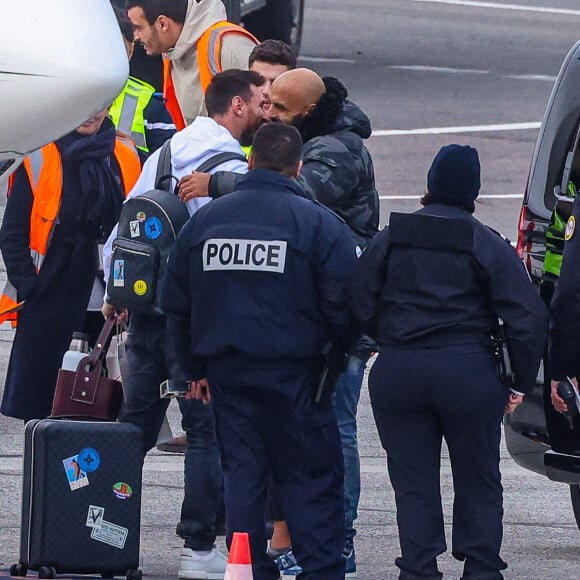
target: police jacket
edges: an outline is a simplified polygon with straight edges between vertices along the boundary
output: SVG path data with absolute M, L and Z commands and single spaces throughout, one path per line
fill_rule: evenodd
M 547 313 L 543 302 L 534 288 L 520 259 L 507 241 L 475 219 L 469 212 L 455 207 L 432 204 L 413 214 L 391 214 L 391 224 L 374 238 L 360 259 L 351 289 L 351 306 L 360 329 L 376 339 L 379 344 L 403 348 L 429 348 L 471 344 L 491 351 L 491 335 L 497 326 L 498 317 L 502 318 L 518 391 L 527 392 L 533 388 L 540 360 L 544 350 L 547 332 Z
M 302 360 L 319 359 L 323 346 L 330 341 L 345 347 L 350 330 L 346 293 L 346 282 L 356 263 L 356 246 L 348 229 L 340 219 L 322 206 L 298 196 L 299 190 L 294 181 L 270 170 L 252 170 L 232 194 L 211 202 L 196 212 L 180 233 L 171 255 L 162 300 L 162 307 L 167 316 L 170 348 L 187 380 L 205 377 L 205 364 L 208 359 L 232 355 L 267 360 Z
M 560 277 L 550 304 L 550 317 L 549 346 L 548 355 L 550 372 L 552 380 L 561 380 L 568 376 L 577 378 L 580 374 L 580 340 L 579 336 L 580 322 L 580 270 L 578 266 L 580 262 L 580 238 L 577 231 L 577 225 L 580 220 L 580 202 L 578 196 L 574 203 L 572 214 L 567 223 L 565 235 L 566 240 L 564 250 Z

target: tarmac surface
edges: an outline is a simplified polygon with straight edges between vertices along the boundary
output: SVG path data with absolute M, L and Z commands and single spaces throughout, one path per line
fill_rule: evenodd
M 425 184 L 425 174 L 438 147 L 450 142 L 474 144 L 480 151 L 483 179 L 482 196 L 475 214 L 486 223 L 515 238 L 517 218 L 538 129 L 524 124 L 534 122 L 539 126 L 555 76 L 566 52 L 578 37 L 579 14 L 577 0 L 527 0 L 518 6 L 509 0 L 478 2 L 463 0 L 359 0 L 353 12 L 353 0 L 306 0 L 305 25 L 301 64 L 344 80 L 352 97 L 371 117 L 376 134 L 369 141 L 382 200 L 381 224 L 387 223 L 389 211 L 413 211 Z M 516 466 L 502 444 L 501 462 L 505 506 L 503 556 L 510 566 L 504 575 L 507 580 L 580 580 L 580 534 L 572 513 L 568 488 Z M 359 580 L 394 580 L 398 574 L 393 561 L 399 554 L 394 497 L 386 472 L 386 460 L 377 436 L 365 386 L 359 409 L 359 439 L 361 456 L 362 490 L 356 542 Z M 183 491 L 183 458 L 154 451 L 147 456 L 144 472 L 141 545 L 143 572 L 153 579 L 175 578 L 181 541 L 175 534 Z M 0 577 L 18 559 L 23 426 L 21 422 L 0 416 Z M 451 537 L 452 478 L 446 449 L 442 453 L 441 488 L 449 546 Z M 0 393 L 14 331 L 2 326 L 0 330 Z M 447 553 L 439 559 L 444 578 L 459 579 L 462 566 Z M 175 432 L 180 432 L 177 405 L 170 405 L 169 418 Z M 504 128 L 513 123 L 522 123 L 525 128 Z M 485 125 L 485 131 L 465 128 Z M 0 284 L 6 277 L 0 267 Z
M 503 447 L 501 465 L 505 490 L 505 524 L 504 558 L 512 565 L 504 575 L 508 580 L 580 579 L 576 560 L 580 555 L 578 532 L 571 512 L 566 486 L 553 484 L 542 477 L 528 472 L 516 465 Z M 359 532 L 356 540 L 359 580 L 394 580 L 398 576 L 393 560 L 399 554 L 394 495 L 386 474 L 386 461 L 375 430 L 366 387 L 363 392 L 359 413 L 359 432 L 361 460 L 362 494 L 357 525 Z M 145 576 L 160 580 L 176 577 L 181 541 L 175 534 L 175 526 L 179 518 L 183 486 L 183 456 L 151 451 L 146 459 L 143 476 L 141 548 L 141 564 Z M 0 417 L 0 565 L 0 576 L 6 575 L 10 565 L 18 561 L 23 426 L 21 421 Z M 442 458 L 442 493 L 449 546 L 451 528 L 452 478 L 447 453 L 445 449 Z M 440 567 L 446 578 L 460 578 L 461 565 L 448 554 L 440 558 Z M 0 368 L 5 369 L 12 335 L 11 331 L 0 331 Z M 178 433 L 178 408 L 173 403 L 168 414 L 174 430 Z M 217 543 L 223 547 L 223 537 Z

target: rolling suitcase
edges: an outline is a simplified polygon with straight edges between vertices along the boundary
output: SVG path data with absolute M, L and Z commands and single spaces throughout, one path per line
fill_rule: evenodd
M 109 422 L 45 419 L 31 421 L 26 424 L 23 475 L 20 562 L 10 567 L 11 576 L 25 576 L 29 569 L 38 571 L 39 578 L 52 578 L 57 574 L 100 574 L 105 578 L 122 575 L 129 580 L 141 580 L 139 565 L 140 520 L 142 477 L 142 447 L 140 429 L 133 425 Z

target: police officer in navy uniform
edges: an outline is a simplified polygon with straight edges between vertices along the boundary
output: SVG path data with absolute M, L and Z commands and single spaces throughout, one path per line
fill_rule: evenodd
M 369 377 L 371 403 L 382 444 L 387 453 L 389 473 L 396 497 L 398 523 L 402 556 L 396 560 L 401 580 L 441 579 L 436 559 L 446 548 L 440 492 L 440 457 L 443 437 L 448 445 L 454 481 L 453 536 L 452 554 L 464 563 L 463 578 L 487 580 L 501 578 L 506 565 L 500 557 L 503 509 L 499 464 L 500 427 L 504 410 L 511 413 L 534 384 L 547 333 L 547 313 L 514 249 L 507 241 L 472 217 L 480 185 L 480 168 L 477 150 L 467 146 L 451 145 L 441 148 L 428 173 L 428 191 L 422 199 L 424 208 L 413 214 L 391 214 L 390 225 L 378 234 L 362 256 L 352 283 L 352 307 L 359 328 L 377 340 L 380 352 Z M 499 377 L 490 337 L 501 317 L 515 375 L 515 392 L 511 393 Z
M 571 216 L 567 222 L 564 235 L 565 242 L 562 265 L 559 280 L 556 286 L 550 306 L 550 325 L 548 355 L 551 378 L 551 397 L 553 405 L 558 412 L 567 412 L 567 405 L 557 392 L 558 383 L 568 377 L 572 378 L 577 386 L 577 378 L 580 374 L 580 343 L 578 330 L 580 326 L 580 270 L 578 266 L 580 258 L 580 237 L 577 230 L 580 219 L 580 199 L 576 198 Z
M 344 536 L 343 464 L 340 439 L 329 395 L 318 405 L 314 398 L 320 376 L 322 350 L 331 341 L 339 352 L 348 350 L 350 329 L 345 283 L 355 267 L 357 249 L 347 226 L 327 208 L 299 196 L 300 190 L 292 178 L 299 173 L 302 142 L 296 128 L 272 122 L 260 128 L 254 137 L 249 174 L 233 193 L 201 208 L 182 230 L 170 258 L 162 305 L 167 315 L 171 349 L 181 369 L 182 379 L 197 381 L 198 396 L 208 383 L 224 471 L 225 502 L 229 544 L 233 532 L 250 532 L 254 580 L 279 579 L 278 567 L 267 557 L 264 507 L 267 487 L 271 478 L 276 482 L 293 540 L 293 549 L 303 569 L 301 579 L 344 580 L 343 550 Z

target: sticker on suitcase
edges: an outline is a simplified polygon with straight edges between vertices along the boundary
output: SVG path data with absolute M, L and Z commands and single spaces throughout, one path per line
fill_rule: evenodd
M 95 540 L 112 546 L 119 549 L 123 549 L 128 535 L 128 529 L 106 521 L 102 519 L 101 523 L 101 527 L 92 529 L 91 538 Z
M 131 486 L 126 483 L 122 482 L 116 482 L 113 487 L 113 492 L 118 499 L 125 500 L 131 498 L 133 491 Z
M 101 462 L 100 455 L 97 450 L 91 447 L 87 447 L 82 450 L 78 453 L 78 457 L 77 462 L 83 472 L 90 473 L 96 471 L 99 467 Z
M 97 528 L 101 528 L 102 526 L 104 514 L 105 509 L 102 507 L 90 505 L 88 510 L 86 522 L 86 527 Z
M 89 485 L 88 475 L 80 468 L 78 460 L 78 455 L 76 455 L 63 460 L 63 464 L 67 479 L 71 490 L 76 490 Z

